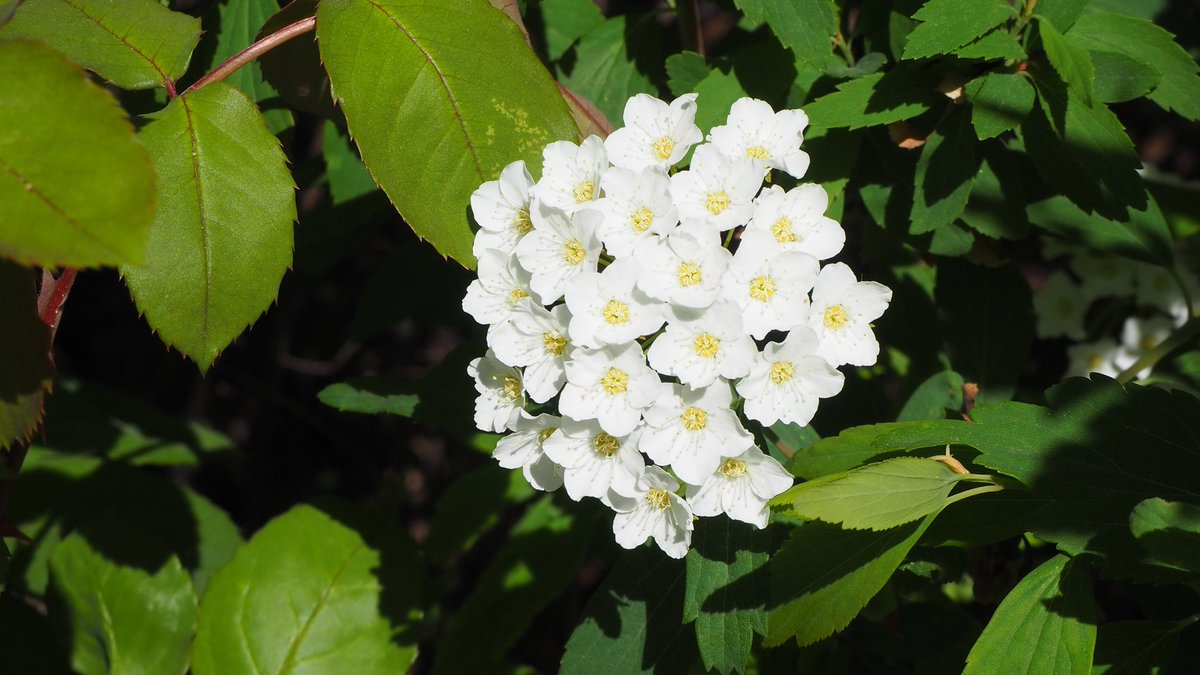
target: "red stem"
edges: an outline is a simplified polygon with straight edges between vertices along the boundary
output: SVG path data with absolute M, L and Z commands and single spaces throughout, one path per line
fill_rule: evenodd
M 43 284 L 38 303 L 40 319 L 50 328 L 52 337 L 56 330 L 61 314 L 62 307 L 72 287 L 77 275 L 77 270 L 68 268 L 56 279 L 44 273 Z
M 197 90 L 208 84 L 222 80 L 240 68 L 263 54 L 300 35 L 316 29 L 316 16 L 303 19 L 289 25 L 257 41 L 233 56 L 189 87 L 184 94 Z

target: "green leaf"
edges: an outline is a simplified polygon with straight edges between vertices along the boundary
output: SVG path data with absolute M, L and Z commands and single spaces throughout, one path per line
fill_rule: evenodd
M 1180 621 L 1125 621 L 1101 624 L 1098 629 L 1092 675 L 1140 675 L 1166 672 L 1176 651 L 1182 631 L 1197 620 L 1193 617 Z
M 686 561 L 686 579 L 683 618 L 684 623 L 695 621 L 695 631 L 702 661 L 706 669 L 727 673 L 744 671 L 750 655 L 754 634 L 765 635 L 767 630 L 766 602 L 768 593 L 766 571 L 770 543 L 767 531 L 727 518 L 711 518 L 698 520 Z
M 1172 111 L 1192 121 L 1200 120 L 1200 78 L 1196 75 L 1200 68 L 1195 59 L 1176 42 L 1173 35 L 1150 21 L 1117 13 L 1092 10 L 1082 15 L 1067 34 L 1077 44 L 1089 50 L 1118 52 L 1158 70 L 1162 77 L 1161 83 L 1150 93 L 1149 98 L 1168 111 Z
M 856 530 L 886 530 L 921 518 L 940 509 L 960 477 L 944 463 L 931 458 L 901 457 L 860 467 L 843 474 L 835 474 L 794 486 L 770 501 L 772 506 L 783 507 L 786 512 L 801 518 L 839 524 L 844 528 Z
M 1162 74 L 1150 65 L 1118 52 L 1108 51 L 1090 51 L 1090 57 L 1095 67 L 1095 85 L 1097 98 L 1107 103 L 1124 102 L 1145 96 L 1161 83 Z
M 420 564 L 410 545 L 391 523 L 365 525 L 337 510 L 328 513 L 303 504 L 267 523 L 213 579 L 202 599 L 199 622 L 192 651 L 192 671 L 196 674 L 259 672 L 284 673 L 340 671 L 366 674 L 407 672 L 416 657 L 415 637 L 411 631 L 422 586 Z
M 913 205 L 909 233 L 918 234 L 935 231 L 951 224 L 961 215 L 969 197 L 981 160 L 975 152 L 976 141 L 965 110 L 959 110 L 942 120 L 923 146 L 917 162 Z
M 277 0 L 225 0 L 212 8 L 212 17 L 217 29 L 213 51 L 207 71 L 210 71 L 253 43 L 266 22 L 280 10 Z M 255 59 L 227 76 L 223 81 L 241 90 L 261 107 L 269 130 L 277 135 L 294 125 L 292 114 L 280 101 L 278 91 L 264 79 L 260 62 Z
M 668 77 L 668 86 L 672 94 L 677 97 L 687 93 L 696 91 L 696 87 L 711 71 L 704 57 L 694 52 L 684 51 L 667 57 L 665 65 Z
M 953 51 L 952 54 L 962 59 L 995 60 L 1024 60 L 1029 57 L 1015 37 L 1003 28 L 996 28 L 986 33 L 981 37 Z
M 1027 157 L 1001 143 L 987 143 L 982 146 L 984 161 L 973 185 L 967 205 L 960 219 L 973 229 L 987 236 L 998 239 L 1020 240 L 1027 236 L 1030 228 L 1025 212 L 1026 202 L 1023 185 Z
M 496 178 L 504 166 L 523 158 L 537 176 L 542 148 L 551 141 L 577 138 L 577 129 L 555 84 L 528 46 L 518 26 L 485 0 L 419 0 L 411 3 L 398 0 L 324 0 L 319 4 L 317 33 L 322 59 L 331 79 L 333 90 L 367 167 L 413 230 L 438 250 L 466 266 L 473 266 L 472 235 L 466 216 L 471 194 L 484 182 Z M 361 68 L 363 49 L 374 54 L 378 67 Z
M 919 385 L 906 402 L 897 417 L 897 421 L 901 422 L 945 418 L 947 411 L 958 411 L 963 407 L 963 377 L 955 371 L 947 370 L 931 376 Z
M 342 411 L 366 414 L 392 414 L 411 418 L 420 400 L 419 394 L 410 393 L 411 389 L 403 384 L 384 378 L 360 378 L 350 381 L 329 385 L 318 394 L 319 400 L 324 404 Z
M 725 123 L 734 102 L 747 95 L 734 72 L 725 72 L 715 68 L 697 85 L 695 90 L 698 94 L 695 122 L 703 134 L 707 135 L 713 127 Z
M 1112 220 L 1097 214 L 1087 214 L 1064 196 L 1055 196 L 1028 205 L 1027 213 L 1030 222 L 1076 245 L 1101 253 L 1110 253 L 1161 266 L 1170 267 L 1174 264 L 1173 244 L 1170 229 L 1155 199 L 1150 198 L 1145 210 L 1130 210 L 1126 219 Z
M 511 506 L 530 500 L 536 493 L 520 472 L 501 468 L 494 463 L 489 463 L 458 478 L 447 488 L 438 501 L 437 508 L 429 528 L 429 535 L 422 544 L 426 560 L 435 564 L 444 563 L 456 555 L 470 550 L 481 536 L 492 529 L 508 511 Z
M 1060 32 L 1065 32 L 1073 25 L 1085 8 L 1093 0 L 1040 0 L 1033 8 L 1033 14 L 1040 19 L 1050 23 Z
M 1012 397 L 1021 371 L 1027 362 L 1033 335 L 1032 296 L 1028 285 L 1015 266 L 988 268 L 973 265 L 964 260 L 947 260 L 939 264 L 935 303 L 942 309 L 947 351 L 952 365 L 966 380 L 981 386 L 975 401 L 981 403 L 1006 400 Z
M 1086 675 L 1090 673 L 1096 638 L 1096 609 L 1091 587 L 1090 575 L 1085 565 L 1059 554 L 1041 565 L 1019 582 L 1001 603 L 968 656 L 964 675 L 981 675 L 993 673 L 1007 675 L 1053 673 L 1067 675 Z
M 38 297 L 35 272 L 0 259 L 0 324 L 3 328 L 4 350 L 0 357 L 0 448 L 7 449 L 16 443 L 28 440 L 41 423 L 44 396 L 51 386 L 55 370 L 50 355 L 51 342 L 49 329 L 40 319 L 37 309 Z
M 1014 9 L 1002 0 L 929 0 L 912 17 L 922 22 L 908 35 L 903 54 L 905 60 L 936 56 L 947 53 L 972 41 L 1003 22 L 1014 17 Z
M 154 176 L 149 157 L 113 96 L 89 80 L 88 75 L 42 44 L 24 41 L 0 42 L 0 127 L 11 131 L 0 137 L 0 207 L 5 215 L 0 221 L 0 255 L 24 264 L 57 267 L 89 267 L 141 261 L 154 208 Z
M 1200 507 L 1182 502 L 1169 502 L 1163 499 L 1153 498 L 1141 501 L 1130 514 L 1130 528 L 1138 543 L 1152 554 L 1157 561 L 1200 575 Z
M 273 303 L 283 274 L 291 264 L 292 225 L 296 217 L 294 185 L 278 141 L 268 130 L 256 107 L 244 94 L 221 82 L 177 97 L 141 131 L 141 138 L 152 154 L 159 181 L 160 201 L 142 266 L 122 266 L 122 273 L 138 308 L 165 343 L 179 350 L 206 372 L 224 348 Z
M 934 231 L 928 245 L 928 252 L 934 255 L 955 258 L 967 255 L 974 245 L 974 235 L 968 230 L 957 222 L 953 222 L 944 225 Z
M 767 23 L 784 46 L 792 50 L 796 57 L 823 71 L 845 63 L 832 54 L 834 36 L 838 31 L 837 13 L 832 0 L 797 0 L 790 2 L 777 2 L 773 0 L 735 0 L 735 4 L 750 19 L 758 23 Z
M 1095 106 L 1095 70 L 1087 50 L 1070 42 L 1048 21 L 1037 21 L 1038 33 L 1050 64 L 1067 84 L 1071 91 L 1075 92 L 1086 106 Z
M 764 436 L 766 443 L 766 448 L 772 456 L 780 462 L 784 462 L 799 451 L 809 447 L 821 438 L 811 426 L 800 426 L 793 424 L 778 422 L 765 431 Z
M 160 564 L 146 563 L 145 555 L 162 560 L 156 542 L 123 523 L 108 521 L 69 536 L 56 546 L 50 558 L 50 590 L 55 609 L 61 608 L 70 630 L 71 663 L 75 671 L 87 675 L 106 675 L 110 673 L 181 673 L 186 669 L 188 648 L 197 618 L 197 599 L 190 579 L 176 556 L 170 555 Z M 104 550 L 96 547 L 97 540 L 105 543 Z
M 769 562 L 771 608 L 768 634 L 764 641 L 767 646 L 779 645 L 793 637 L 802 646 L 814 643 L 843 629 L 881 589 L 925 530 L 933 517 L 880 532 L 868 530 L 843 530 L 835 525 L 819 522 L 806 523 L 796 528 L 791 537 Z
M 0 32 L 0 37 L 39 39 L 65 54 L 73 61 L 124 89 L 142 89 L 154 87 L 171 87 L 186 71 L 191 54 L 198 42 L 201 30 L 200 20 L 171 10 L 154 0 L 24 0 L 13 18 Z
M 599 25 L 604 21 L 604 15 L 593 0 L 541 0 L 540 4 L 545 31 L 547 57 L 552 61 L 557 61 L 581 37 Z
M 944 98 L 933 89 L 938 80 L 935 75 L 907 66 L 898 66 L 883 73 L 877 73 L 850 80 L 839 85 L 837 91 L 817 99 L 804 108 L 813 127 L 829 128 L 848 127 L 852 129 L 891 123 L 916 117 L 931 108 Z
M 342 120 L 342 112 L 335 106 L 330 88 L 330 81 L 321 60 L 315 32 L 310 32 L 278 45 L 258 58 L 264 78 L 279 92 L 282 99 L 290 107 L 331 120 Z M 292 0 L 267 21 L 258 35 L 262 38 L 304 18 L 314 16 L 317 11 L 317 0 Z
M 589 601 L 583 622 L 576 627 L 567 643 L 559 672 L 563 675 L 589 675 L 597 672 L 628 673 L 686 673 L 695 660 L 697 650 L 695 632 L 681 621 L 684 600 L 685 574 L 684 561 L 671 559 L 655 548 L 643 546 L 625 553 Z
M 798 450 L 785 467 L 794 475 L 807 480 L 811 480 L 848 471 L 868 462 L 885 458 L 888 449 L 879 449 L 875 445 L 881 435 L 906 427 L 898 424 L 879 424 L 854 427 L 844 430 L 837 436 L 820 439 L 805 449 Z
M 967 101 L 971 101 L 971 122 L 980 141 L 998 136 L 1007 131 L 1015 129 L 1033 108 L 1033 86 L 1023 73 L 993 71 L 973 79 L 966 86 Z
M 655 61 L 661 41 L 657 25 L 635 15 L 620 15 L 610 18 L 583 35 L 575 49 L 576 61 L 573 70 L 559 78 L 563 85 L 587 98 L 612 122 L 619 125 L 626 101 L 635 94 L 642 93 L 657 95 L 657 87 L 641 63 Z

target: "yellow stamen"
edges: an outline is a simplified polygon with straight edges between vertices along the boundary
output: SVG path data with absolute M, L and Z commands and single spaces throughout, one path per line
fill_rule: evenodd
M 547 439 L 557 431 L 557 428 L 550 427 L 542 430 L 539 434 L 538 439 L 538 443 L 540 444 L 544 443 Z
M 764 303 L 770 300 L 776 292 L 776 284 L 770 276 L 760 276 L 751 280 L 749 286 L 749 293 L 752 299 Z
M 653 149 L 657 157 L 661 160 L 668 160 L 671 156 L 675 147 L 674 138 L 663 136 L 653 143 Z
M 627 392 L 628 376 L 625 372 L 615 368 L 610 368 L 600 381 L 602 388 L 610 395 L 617 395 Z
M 796 236 L 794 232 L 791 220 L 785 217 L 780 217 L 771 227 L 771 232 L 779 243 L 784 244 L 796 242 Z
M 666 508 L 669 504 L 669 497 L 667 492 L 661 489 L 655 488 L 648 491 L 645 498 L 646 502 L 655 508 L 661 510 Z
M 719 215 L 731 205 L 731 198 L 723 191 L 711 193 L 705 198 L 705 207 L 711 215 Z
M 631 217 L 631 224 L 633 229 L 637 232 L 645 232 L 652 224 L 654 220 L 654 213 L 647 208 L 643 207 L 634 212 Z
M 602 431 L 595 439 L 593 444 L 596 454 L 607 458 L 615 454 L 621 446 L 620 442 L 612 436 Z
M 831 330 L 837 330 L 844 326 L 849 320 L 849 316 L 847 310 L 841 305 L 831 305 L 825 310 L 823 320 L 824 325 Z
M 593 181 L 589 180 L 584 180 L 575 186 L 573 190 L 573 196 L 576 203 L 585 203 L 593 200 L 595 193 L 595 186 Z
M 556 332 L 548 332 L 543 334 L 545 351 L 549 354 L 555 357 L 559 357 L 563 355 L 568 342 L 566 338 Z
M 515 304 L 522 299 L 529 297 L 529 293 L 520 288 L 515 288 L 510 292 L 509 299 L 509 304 L 511 305 Z
M 697 355 L 706 358 L 713 358 L 719 353 L 720 340 L 708 333 L 703 333 L 695 338 L 694 343 L 694 350 Z
M 516 214 L 513 225 L 517 232 L 522 236 L 530 232 L 533 228 L 530 216 L 529 211 L 525 209 L 520 209 Z
M 680 418 L 683 425 L 688 431 L 697 431 L 705 429 L 707 425 L 707 412 L 697 407 L 692 406 L 684 410 Z
M 1103 356 L 1099 354 L 1093 354 L 1087 360 L 1087 364 L 1090 371 L 1098 371 L 1104 364 L 1105 360 Z
M 578 265 L 583 262 L 586 257 L 586 251 L 581 243 L 577 240 L 571 240 L 564 245 L 564 260 L 571 265 Z
M 677 276 L 680 286 L 685 287 L 690 287 L 702 283 L 703 277 L 701 268 L 693 262 L 682 262 L 677 269 Z
M 766 160 L 770 158 L 768 151 L 762 146 L 753 146 L 747 148 L 745 153 L 747 158 Z
M 769 377 L 772 382 L 777 385 L 782 385 L 794 377 L 794 366 L 792 362 L 780 361 L 772 364 Z
M 520 381 L 517 378 L 509 376 L 504 378 L 503 385 L 504 397 L 512 402 L 520 398 L 522 389 Z
M 721 473 L 730 478 L 738 478 L 746 474 L 746 466 L 744 461 L 733 459 L 727 459 L 720 468 Z
M 614 299 L 609 301 L 602 311 L 602 315 L 606 323 L 613 326 L 624 324 L 629 322 L 629 306 L 626 304 Z

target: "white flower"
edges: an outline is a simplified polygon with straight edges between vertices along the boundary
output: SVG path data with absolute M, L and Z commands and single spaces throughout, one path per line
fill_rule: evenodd
M 530 288 L 531 275 L 518 264 L 516 259 L 499 251 L 484 251 L 478 258 L 478 277 L 469 284 L 462 305 L 464 310 L 478 322 L 485 325 L 497 323 L 506 320 L 520 300 L 531 297 L 540 302 L 540 297 Z
M 522 159 L 510 164 L 503 169 L 498 180 L 483 183 L 472 195 L 470 201 L 472 212 L 480 227 L 473 244 L 473 253 L 478 259 L 486 250 L 497 250 L 509 255 L 514 252 L 518 241 L 532 230 L 530 211 L 530 191 L 533 181 Z
M 670 393 L 663 396 L 645 413 L 646 424 L 639 447 L 657 464 L 664 466 L 669 465 L 683 482 L 700 484 L 717 469 L 723 456 L 737 455 L 754 445 L 754 438 L 743 426 L 731 408 L 732 394 L 727 381 L 718 380 L 712 386 L 694 389 L 677 384 L 670 385 Z
M 773 255 L 752 248 L 738 249 L 723 281 L 722 297 L 733 301 L 742 310 L 744 330 L 756 339 L 763 339 L 770 330 L 785 330 L 804 323 L 809 315 L 809 293 L 818 279 L 819 264 L 814 257 L 804 253 L 787 251 Z
M 542 304 L 551 303 L 562 297 L 569 279 L 587 270 L 595 271 L 601 248 L 596 232 L 601 216 L 597 211 L 583 210 L 570 217 L 560 210 L 535 202 L 532 214 L 534 230 L 524 237 L 517 246 L 516 253 L 521 265 L 531 273 L 530 287 L 541 296 Z
M 716 381 L 718 376 L 730 379 L 736 379 L 748 373 L 758 351 L 754 343 L 744 330 L 738 308 L 731 302 L 721 301 L 704 311 L 680 311 L 671 319 L 664 333 L 655 338 L 647 353 L 649 363 L 658 373 L 678 377 L 682 383 L 696 387 L 704 387 Z
M 629 496 L 610 494 L 611 505 L 618 513 L 614 519 L 613 528 L 615 539 L 623 548 L 632 549 L 642 544 L 649 536 L 670 558 L 683 558 L 690 547 L 691 535 L 693 530 L 692 513 L 688 505 L 675 492 L 679 487 L 679 483 L 659 468 L 648 467 L 637 483 L 636 494 Z
M 870 322 L 881 317 L 891 300 L 892 290 L 878 282 L 857 281 L 851 269 L 843 263 L 833 263 L 822 268 L 814 287 L 808 324 L 816 333 L 819 339 L 818 354 L 835 366 L 845 364 L 867 366 L 876 364 L 879 352 L 879 345 L 873 333 Z
M 1055 271 L 1047 277 L 1042 289 L 1033 295 L 1033 302 L 1036 318 L 1036 333 L 1039 338 L 1049 338 L 1063 336 L 1079 341 L 1086 337 L 1083 321 L 1090 302 L 1084 295 L 1079 287 L 1063 271 Z
M 557 431 L 561 424 L 561 418 L 547 414 L 542 414 L 535 417 L 522 410 L 512 425 L 513 433 L 505 436 L 498 441 L 493 454 L 501 467 L 508 469 L 521 469 L 526 479 L 534 488 L 544 491 L 554 491 L 563 485 L 563 469 L 544 453 L 544 442 Z
M 1112 358 L 1112 364 L 1119 372 L 1128 369 L 1142 356 L 1155 348 L 1171 335 L 1175 327 L 1174 321 L 1164 317 L 1156 317 L 1145 319 L 1138 317 L 1130 317 L 1122 324 L 1121 345 Z M 1143 379 L 1151 374 L 1152 367 L 1147 367 L 1137 373 L 1136 379 Z
M 1100 255 L 1084 252 L 1075 255 L 1071 261 L 1072 268 L 1081 281 L 1081 290 L 1088 299 L 1112 296 L 1121 297 L 1131 295 L 1134 290 L 1134 265 L 1130 261 L 1111 255 Z
M 742 98 L 734 103 L 725 125 L 714 127 L 708 137 L 725 155 L 732 157 L 747 157 L 764 162 L 767 166 L 784 171 L 796 178 L 802 178 L 809 165 L 809 156 L 800 149 L 803 138 L 803 131 L 808 123 L 807 115 L 801 110 L 784 110 L 777 113 L 766 102 L 750 98 Z
M 605 431 L 615 436 L 622 436 L 630 433 L 640 423 L 642 411 L 647 408 L 660 396 L 663 385 L 656 373 L 647 366 L 639 345 L 635 342 L 618 346 L 610 346 L 595 350 L 576 348 L 572 350 L 566 365 L 567 382 L 559 399 L 560 414 L 579 420 L 596 419 Z
M 502 363 L 490 349 L 484 357 L 477 357 L 468 364 L 468 375 L 475 379 L 475 388 L 480 395 L 476 398 L 474 419 L 478 428 L 484 431 L 502 432 L 508 429 L 525 403 L 521 377 L 517 370 Z
M 1176 326 L 1182 325 L 1190 318 L 1185 297 L 1179 283 L 1169 270 L 1160 266 L 1138 263 L 1133 263 L 1137 300 L 1138 304 L 1151 306 L 1162 310 L 1172 316 Z M 1200 284 L 1193 273 L 1184 265 L 1178 265 L 1180 279 L 1187 288 L 1193 300 L 1200 300 Z
M 793 485 L 793 478 L 777 461 L 766 455 L 755 446 L 741 454 L 727 460 L 701 485 L 689 485 L 686 492 L 688 501 L 696 515 L 715 516 L 723 512 L 733 519 L 749 523 L 761 528 L 766 526 L 769 514 L 767 502 Z
M 647 242 L 634 251 L 634 257 L 642 271 L 638 284 L 648 295 L 676 306 L 690 308 L 703 308 L 709 306 L 717 297 L 721 289 L 721 282 L 732 257 L 728 250 L 722 247 L 718 233 L 679 228 L 666 237 Z
M 647 94 L 638 94 L 630 98 L 625 105 L 623 117 L 624 127 L 615 130 L 604 142 L 609 159 L 614 166 L 635 170 L 651 167 L 665 169 L 682 159 L 691 146 L 702 139 L 701 131 L 694 123 L 697 93 L 690 93 L 679 97 L 669 104 Z
M 599 236 L 609 254 L 618 257 L 631 256 L 639 245 L 654 236 L 668 234 L 678 224 L 678 216 L 669 191 L 670 182 L 666 174 L 656 169 L 649 168 L 638 172 L 614 167 L 605 171 L 601 180 L 604 196 L 593 205 L 605 216 L 599 228 Z
M 779 421 L 804 426 L 810 422 L 816 411 L 820 398 L 828 398 L 840 392 L 844 383 L 844 375 L 818 354 L 819 345 L 816 334 L 805 326 L 798 326 L 790 331 L 782 343 L 768 343 L 751 368 L 750 373 L 736 384 L 737 392 L 745 398 L 745 415 L 769 427 Z
M 665 319 L 663 305 L 635 287 L 638 274 L 637 263 L 631 258 L 621 258 L 612 263 L 600 273 L 586 272 L 575 277 L 567 286 L 565 297 L 570 313 L 569 333 L 573 343 L 587 348 L 596 348 L 609 344 L 617 345 L 630 342 L 641 336 L 652 333 L 661 327 Z
M 603 431 L 595 421 L 579 421 L 568 418 L 562 418 L 560 430 L 547 438 L 543 445 L 545 454 L 563 468 L 565 489 L 572 499 L 578 501 L 587 496 L 596 497 L 608 503 L 610 490 L 621 494 L 633 494 L 636 490 L 636 481 L 644 472 L 645 462 L 637 447 L 641 430 L 636 430 L 629 434 L 611 435 Z
M 494 326 L 488 331 L 487 338 L 488 345 L 503 363 L 516 367 L 523 367 L 524 385 L 530 396 L 536 403 L 544 403 L 557 394 L 565 381 L 564 359 L 569 344 L 567 336 L 568 309 L 563 305 L 559 305 L 550 310 L 534 304 L 531 300 L 525 299 L 519 302 L 508 320 Z
M 532 189 L 534 196 L 546 204 L 572 214 L 600 197 L 600 182 L 602 173 L 608 166 L 603 140 L 596 136 L 589 136 L 579 145 L 566 141 L 559 141 L 548 144 L 543 151 L 543 176 Z
M 1066 348 L 1069 362 L 1067 375 L 1085 376 L 1093 372 L 1115 377 L 1122 369 L 1115 364 L 1115 359 L 1121 346 L 1113 340 L 1102 340 L 1097 342 L 1073 344 Z
M 694 224 L 721 231 L 746 223 L 753 211 L 752 201 L 762 182 L 762 172 L 753 160 L 742 158 L 728 159 L 713 145 L 701 145 L 696 148 L 688 170 L 680 172 L 671 177 L 671 194 L 685 225 Z
M 741 246 L 759 246 L 806 253 L 819 260 L 831 258 L 840 252 L 845 242 L 845 232 L 838 223 L 824 214 L 828 206 L 828 195 L 819 184 L 802 184 L 787 192 L 778 186 L 772 186 L 763 191 L 756 200 L 753 216 L 743 234 Z

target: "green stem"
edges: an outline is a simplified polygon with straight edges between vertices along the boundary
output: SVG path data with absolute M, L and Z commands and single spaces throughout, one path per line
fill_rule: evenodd
M 215 69 L 197 81 L 186 90 L 184 94 L 201 88 L 214 82 L 220 81 L 261 55 L 302 34 L 315 30 L 316 26 L 316 17 L 312 16 L 293 23 L 257 41 L 231 57 Z
M 848 66 L 853 67 L 857 63 L 849 44 L 840 32 L 835 35 L 834 40 L 835 44 L 846 60 Z
M 1184 281 L 1177 268 L 1173 267 L 1170 270 L 1170 274 L 1178 286 L 1183 297 L 1189 318 L 1194 317 L 1195 313 L 1193 302 L 1190 291 Z
M 1176 349 L 1194 338 L 1200 334 L 1200 318 L 1192 317 L 1182 326 L 1155 347 L 1144 354 L 1125 370 L 1119 374 L 1116 379 L 1120 384 L 1127 384 L 1133 381 L 1138 373 L 1145 369 L 1153 366 Z
M 961 492 L 954 495 L 948 498 L 943 505 L 943 508 L 959 501 L 981 494 L 1001 491 L 1005 488 L 999 485 L 994 484 L 990 485 L 986 485 Z

